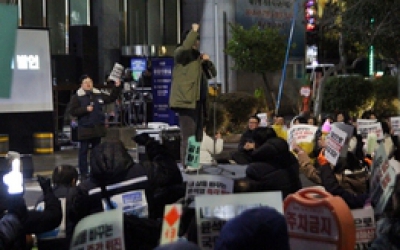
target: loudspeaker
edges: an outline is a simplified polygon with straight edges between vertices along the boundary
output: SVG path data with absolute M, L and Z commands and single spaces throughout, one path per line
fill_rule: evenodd
M 77 59 L 75 55 L 61 54 L 59 55 L 53 55 L 51 56 L 52 60 L 52 73 L 54 79 L 55 77 L 57 84 L 57 85 L 70 84 L 76 84 L 78 79 L 77 70 Z
M 69 51 L 71 55 L 75 55 L 77 58 L 78 75 L 87 74 L 92 78 L 95 84 L 99 84 L 98 74 L 99 63 L 98 56 L 98 29 L 94 26 L 90 26 L 81 25 L 77 26 L 70 26 L 69 33 Z

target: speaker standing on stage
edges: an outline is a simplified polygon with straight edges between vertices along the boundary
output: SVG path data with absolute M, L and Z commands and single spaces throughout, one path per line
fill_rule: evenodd
M 181 136 L 181 143 L 180 152 L 183 165 L 186 169 L 185 157 L 189 137 L 195 135 L 197 142 L 201 142 L 203 133 L 203 121 L 206 116 L 206 102 L 208 87 L 207 80 L 216 76 L 217 72 L 212 62 L 207 54 L 201 54 L 198 49 L 199 47 L 199 25 L 194 23 L 191 30 L 187 32 L 183 37 L 183 41 L 174 52 L 174 65 L 171 90 L 169 102 L 170 108 L 177 112 L 179 116 L 179 121 Z
M 103 106 L 116 100 L 121 92 L 121 83 L 119 80 L 115 81 L 115 85 L 109 95 L 108 95 L 93 87 L 93 80 L 87 75 L 83 75 L 80 79 L 81 86 L 77 91 L 76 95 L 71 98 L 70 111 L 70 115 L 77 117 L 78 121 L 77 136 L 80 143 L 79 152 L 79 157 L 78 161 L 81 178 L 86 178 L 88 171 L 88 161 L 87 159 L 90 145 L 92 149 L 101 142 L 101 137 L 106 136 L 105 119 L 105 115 L 103 110 Z

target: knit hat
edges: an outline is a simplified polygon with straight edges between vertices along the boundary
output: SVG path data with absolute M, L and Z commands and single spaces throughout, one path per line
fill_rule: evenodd
M 321 129 L 323 134 L 329 134 L 329 133 L 331 130 L 331 125 L 328 119 L 324 122 L 324 123 Z
M 241 250 L 245 249 L 250 250 L 266 250 L 270 249 L 279 250 L 289 250 L 289 239 L 287 225 L 284 216 L 271 207 L 262 207 L 260 208 L 255 208 L 244 211 L 243 213 L 229 221 L 224 225 L 218 238 L 214 250 Z
M 153 250 L 200 250 L 200 248 L 195 244 L 191 242 L 187 241 L 178 241 L 173 243 L 172 243 L 160 246 L 159 246 Z

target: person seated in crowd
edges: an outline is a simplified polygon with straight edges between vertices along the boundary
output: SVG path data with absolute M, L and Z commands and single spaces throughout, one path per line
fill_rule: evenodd
M 326 165 L 330 165 L 334 174 L 334 175 L 339 183 L 339 185 L 349 192 L 355 194 L 361 194 L 366 192 L 367 188 L 367 184 L 368 174 L 361 163 L 353 157 L 353 154 L 349 152 L 345 160 L 336 164 L 337 165 L 332 167 L 327 160 L 325 156 L 326 135 L 320 134 L 317 140 L 318 146 L 320 148 L 319 153 L 315 162 L 312 161 L 307 153 L 300 147 L 296 144 L 292 145 L 300 166 L 300 170 L 305 176 L 307 178 L 316 184 L 321 186 L 322 182 L 320 175 L 320 167 Z M 351 172 L 350 174 L 349 169 Z
M 80 183 L 77 187 L 76 192 L 70 194 L 68 203 L 72 205 L 67 210 L 67 215 L 73 226 L 66 229 L 71 229 L 84 217 L 94 213 L 118 207 L 122 207 L 123 204 L 119 204 L 111 202 L 112 196 L 118 196 L 117 198 L 123 195 L 134 195 L 134 191 L 144 191 L 144 195 L 139 194 L 143 203 L 147 203 L 149 208 L 143 206 L 143 213 L 145 217 L 147 213 L 152 217 L 153 202 L 153 194 L 150 187 L 146 171 L 142 165 L 135 163 L 125 148 L 124 144 L 119 140 L 110 140 L 102 143 L 94 148 L 90 158 L 91 173 L 88 179 Z M 72 230 L 67 230 L 67 237 L 72 235 Z
M 70 239 L 66 237 L 66 228 L 73 226 L 66 214 L 66 208 L 69 205 L 66 200 L 70 193 L 73 193 L 78 179 L 78 173 L 77 169 L 73 166 L 69 165 L 61 165 L 56 167 L 53 171 L 52 175 L 53 185 L 53 192 L 56 197 L 60 200 L 62 208 L 63 218 L 62 222 L 55 228 L 53 230 L 37 235 L 37 245 L 39 250 L 54 249 L 64 250 L 69 250 L 69 245 Z M 39 197 L 39 198 L 35 207 L 39 211 L 44 209 L 43 197 Z
M 307 118 L 303 115 L 299 115 L 295 117 L 294 117 L 291 122 L 290 126 L 303 124 L 307 124 Z
M 392 204 L 392 210 L 387 217 L 380 219 L 377 224 L 376 236 L 375 240 L 371 244 L 370 250 L 381 250 L 396 249 L 400 249 L 400 188 L 400 175 L 397 175 L 395 181 L 391 198 Z
M 302 186 L 299 176 L 299 164 L 295 156 L 289 151 L 289 147 L 286 141 L 276 135 L 275 131 L 270 127 L 261 127 L 254 130 L 253 139 L 255 143 L 255 149 L 252 153 L 252 162 L 247 166 L 246 173 L 246 179 L 249 181 L 250 185 L 248 192 L 267 191 L 282 191 L 283 199 L 289 194 L 293 193 L 300 189 Z
M 236 162 L 238 164 L 243 165 L 247 164 L 251 162 L 251 154 L 254 149 L 255 145 L 253 139 L 253 134 L 254 130 L 258 127 L 260 122 L 260 118 L 258 116 L 254 115 L 249 118 L 247 130 L 243 133 L 240 139 L 238 147 L 238 151 L 234 152 L 232 155 L 232 160 Z
M 307 119 L 307 124 L 310 125 L 316 126 L 318 125 L 318 121 L 317 121 L 316 117 L 313 116 L 309 116 Z
M 200 150 L 200 157 L 199 155 L 200 160 L 200 164 L 204 165 L 211 164 L 215 162 L 216 162 L 215 155 L 219 154 L 222 152 L 223 148 L 223 140 L 221 134 L 222 133 L 217 132 L 214 137 L 215 138 L 211 138 L 206 132 L 208 126 L 204 126 L 203 135 L 203 139 L 201 143 Z
M 282 115 L 276 114 L 274 118 L 274 122 L 272 126 L 272 127 L 275 131 L 278 137 L 280 137 L 283 139 L 287 140 L 287 127 L 286 127 L 284 118 Z
M 269 207 L 261 207 L 259 208 L 255 208 L 249 209 L 234 218 L 230 220 L 223 226 L 219 236 L 216 241 L 215 250 L 241 250 L 245 249 L 254 250 L 268 250 L 272 249 L 277 250 L 290 250 L 289 242 L 289 238 L 286 220 L 283 215 L 274 209 Z
M 6 210 L 2 211 L 0 222 L 0 250 L 17 249 L 25 249 L 25 244 L 24 224 L 28 216 L 28 212 L 23 195 L 19 194 L 15 194 L 11 195 L 8 195 L 7 201 L 2 204 Z

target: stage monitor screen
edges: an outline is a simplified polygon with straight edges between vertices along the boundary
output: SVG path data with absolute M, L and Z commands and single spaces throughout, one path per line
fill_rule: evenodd
M 47 29 L 18 29 L 17 32 L 15 54 L 10 66 L 13 70 L 13 77 L 11 89 L 11 94 L 10 98 L 0 98 L 0 113 L 36 112 L 53 111 L 53 102 L 51 74 L 51 61 L 50 56 L 49 33 Z
M 132 76 L 135 81 L 138 81 L 140 77 L 142 74 L 142 72 L 146 70 L 147 66 L 147 62 L 146 58 L 132 58 L 131 60 L 131 64 Z

